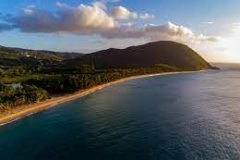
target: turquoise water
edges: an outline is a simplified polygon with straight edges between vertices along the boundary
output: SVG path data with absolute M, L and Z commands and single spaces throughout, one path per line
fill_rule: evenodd
M 232 68 L 228 68 L 220 71 L 207 71 L 195 73 L 160 76 L 134 80 L 112 86 L 97 92 L 84 98 L 63 104 L 59 106 L 0 127 L 0 160 L 129 160 L 236 160 L 240 159 L 240 70 Z

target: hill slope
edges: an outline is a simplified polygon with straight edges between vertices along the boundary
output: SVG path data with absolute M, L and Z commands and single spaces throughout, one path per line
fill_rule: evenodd
M 55 62 L 62 61 L 68 59 L 77 58 L 82 56 L 82 54 L 76 53 L 55 52 L 51 51 L 32 50 L 28 49 L 12 48 L 8 47 L 0 46 L 0 65 L 7 65 L 11 66 L 25 64 L 36 64 L 34 65 L 43 64 L 48 64 L 55 61 Z
M 104 69 L 107 68 L 122 68 L 143 67 L 147 67 L 162 64 L 187 70 L 195 70 L 206 69 L 211 68 L 211 65 L 208 63 L 196 52 L 187 46 L 179 43 L 167 41 L 160 41 L 158 42 L 154 42 L 143 45 L 130 47 L 125 49 L 113 49 L 113 48 L 89 54 L 79 58 L 70 60 L 66 60 L 65 63 L 69 65 L 88 64 L 94 64 L 96 68 Z

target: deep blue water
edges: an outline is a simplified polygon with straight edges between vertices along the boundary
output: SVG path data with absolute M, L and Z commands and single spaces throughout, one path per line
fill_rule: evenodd
M 0 127 L 0 159 L 3 160 L 240 160 L 240 70 L 232 68 L 228 68 L 220 71 L 207 71 L 195 73 L 170 75 L 153 77 L 134 80 L 112 86 L 80 99 L 60 105 L 59 106 Z

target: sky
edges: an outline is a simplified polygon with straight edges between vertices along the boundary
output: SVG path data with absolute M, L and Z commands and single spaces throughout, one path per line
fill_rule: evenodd
M 125 48 L 129 46 L 142 44 L 154 41 L 167 40 L 175 41 L 186 44 L 191 47 L 207 60 L 211 62 L 240 62 L 240 32 L 240 0 L 234 0 L 161 0 L 99 0 L 95 1 L 89 0 L 0 0 L 0 45 L 12 47 L 16 47 L 46 50 L 74 52 L 88 53 L 99 50 L 110 48 Z

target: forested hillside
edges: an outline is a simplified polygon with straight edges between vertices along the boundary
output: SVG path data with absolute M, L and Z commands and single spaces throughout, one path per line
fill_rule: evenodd
M 86 55 L 83 55 L 75 53 L 61 53 L 46 51 L 37 51 L 4 47 L 0 47 L 0 111 L 5 111 L 21 105 L 43 101 L 53 96 L 61 94 L 70 93 L 112 81 L 127 77 L 139 75 L 160 73 L 164 72 L 185 71 L 194 71 L 204 69 L 211 69 L 213 67 L 194 51 L 185 45 L 174 42 L 165 42 L 156 42 L 138 46 L 130 47 L 126 49 L 110 49 Z

